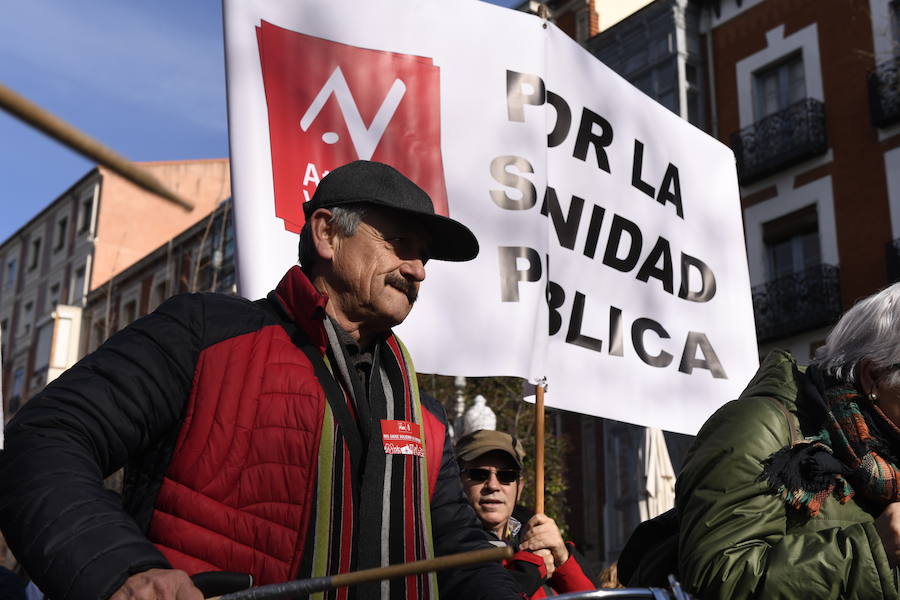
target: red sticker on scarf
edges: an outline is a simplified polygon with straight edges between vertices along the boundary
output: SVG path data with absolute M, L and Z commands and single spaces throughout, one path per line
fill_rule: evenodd
M 413 455 L 424 458 L 424 449 L 422 441 L 420 425 L 412 422 L 397 420 L 381 420 L 384 450 L 386 454 L 398 454 Z

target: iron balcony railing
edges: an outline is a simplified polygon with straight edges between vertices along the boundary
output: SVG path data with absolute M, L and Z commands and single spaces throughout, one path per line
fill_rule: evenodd
M 820 264 L 752 288 L 752 298 L 756 322 L 757 339 L 761 343 L 782 338 L 834 323 L 841 314 L 841 305 L 839 275 L 839 268 L 832 265 Z
M 879 64 L 873 71 L 868 74 L 868 85 L 871 120 L 875 127 L 885 127 L 900 122 L 900 56 L 888 61 Z
M 827 152 L 827 143 L 824 104 L 816 99 L 808 98 L 791 105 L 781 111 L 772 114 L 737 132 L 732 134 L 731 145 L 736 156 L 739 179 L 742 185 L 747 185 L 788 167 Z

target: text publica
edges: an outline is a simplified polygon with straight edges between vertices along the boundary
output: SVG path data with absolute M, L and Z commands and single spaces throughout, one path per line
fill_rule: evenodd
M 700 258 L 673 249 L 664 235 L 646 235 L 639 224 L 572 193 L 567 210 L 563 210 L 556 189 L 547 185 L 539 209 L 541 215 L 550 219 L 557 241 L 563 249 L 579 253 L 621 274 L 632 274 L 635 279 L 688 302 L 708 302 L 716 294 L 716 278 L 711 268 Z M 573 123 L 571 106 L 563 97 L 546 89 L 542 80 L 536 75 L 507 71 L 507 114 L 509 122 L 525 122 L 527 106 L 552 105 L 557 116 L 547 139 L 548 148 L 558 147 L 569 137 Z M 632 346 L 640 359 L 650 366 L 662 368 L 675 363 L 674 356 L 662 347 L 671 336 L 663 325 L 646 317 L 633 318 L 627 327 L 624 310 L 610 305 L 605 353 L 623 357 L 625 329 L 630 329 Z M 489 190 L 491 199 L 499 209 L 517 211 L 534 210 L 538 205 L 538 191 L 526 174 L 534 174 L 532 163 L 522 156 L 498 156 L 491 161 L 490 170 L 493 179 L 503 187 Z M 550 311 L 549 334 L 555 335 L 562 331 L 565 317 L 562 311 L 567 297 L 571 297 L 565 342 L 597 352 L 604 352 L 603 340 L 589 336 L 581 331 L 586 306 L 592 305 L 580 290 L 568 295 L 560 284 L 547 280 L 546 297 Z M 519 284 L 543 280 L 543 262 L 537 250 L 523 246 L 498 246 L 501 302 L 519 302 Z M 643 172 L 644 143 L 634 139 L 631 172 L 631 185 L 683 221 L 685 217 L 679 169 L 670 162 L 654 187 Z M 607 152 L 615 138 L 613 125 L 607 118 L 583 106 L 571 157 L 587 163 L 589 155 L 599 170 L 611 175 L 612 169 Z M 728 377 L 706 333 L 689 330 L 681 348 L 678 370 L 689 375 L 696 369 L 706 369 L 715 379 Z M 587 222 L 586 233 L 578 240 L 582 222 Z M 647 340 L 651 333 L 659 339 L 655 343 Z

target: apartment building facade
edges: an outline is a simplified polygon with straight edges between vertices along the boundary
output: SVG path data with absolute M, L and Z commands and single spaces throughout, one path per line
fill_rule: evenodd
M 709 45 L 708 65 L 715 102 L 713 134 L 731 145 L 736 155 L 760 356 L 777 346 L 789 349 L 802 361 L 808 361 L 842 310 L 898 278 L 888 270 L 896 254 L 893 242 L 900 234 L 900 117 L 895 56 L 898 50 L 897 3 L 890 0 L 812 2 L 760 0 L 727 0 L 707 4 Z
M 32 395 L 70 366 L 82 355 L 82 313 L 89 293 L 166 241 L 209 214 L 219 202 L 231 195 L 228 159 L 140 163 L 164 184 L 195 204 L 194 209 L 187 211 L 138 188 L 101 166 L 91 170 L 0 245 L 0 351 L 4 413 L 8 418 Z
M 227 198 L 217 205 L 211 213 L 181 233 L 165 242 L 138 261 L 98 286 L 87 295 L 83 311 L 80 355 L 84 355 L 97 349 L 107 338 L 133 321 L 151 312 L 169 297 L 179 293 L 212 292 L 236 295 L 235 248 L 232 203 L 231 198 Z

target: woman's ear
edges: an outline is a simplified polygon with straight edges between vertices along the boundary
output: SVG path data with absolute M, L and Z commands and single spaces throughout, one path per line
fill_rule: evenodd
M 326 261 L 330 261 L 334 256 L 336 237 L 334 228 L 330 222 L 332 214 L 329 210 L 320 208 L 316 210 L 310 215 L 309 219 L 313 243 L 319 258 Z
M 871 360 L 865 359 L 858 364 L 858 381 L 863 394 L 870 394 L 876 392 L 877 384 L 876 370 Z

